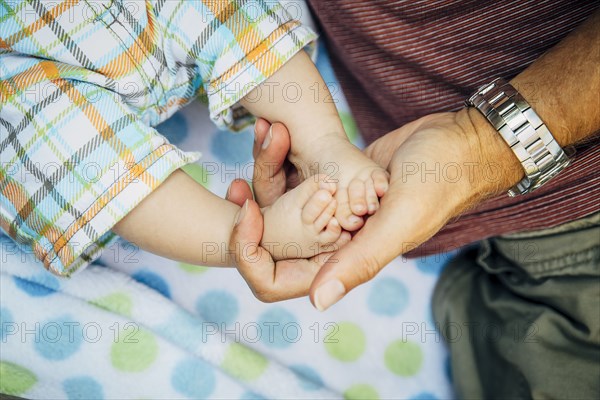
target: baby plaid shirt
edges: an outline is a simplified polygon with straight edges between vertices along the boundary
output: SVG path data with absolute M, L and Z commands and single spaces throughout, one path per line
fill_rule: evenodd
M 208 102 L 211 117 L 218 125 L 234 127 L 241 123 L 233 109 L 241 98 L 271 75 L 296 53 L 315 39 L 316 35 L 291 17 L 279 2 L 271 0 L 214 0 L 192 1 L 158 0 L 69 0 L 60 2 L 0 0 L 0 223 L 2 230 L 22 246 L 24 251 L 32 251 L 52 273 L 67 275 L 94 259 L 116 237 L 111 228 L 178 168 L 197 159 L 200 154 L 183 152 L 171 144 L 153 128 L 198 96 Z

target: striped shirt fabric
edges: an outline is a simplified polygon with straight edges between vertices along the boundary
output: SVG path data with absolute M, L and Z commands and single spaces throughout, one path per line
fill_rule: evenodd
M 171 144 L 153 128 L 186 104 L 198 97 L 208 102 L 211 118 L 220 126 L 240 127 L 250 121 L 234 108 L 242 97 L 271 75 L 295 54 L 316 38 L 315 34 L 292 18 L 276 0 L 221 0 L 185 1 L 163 0 L 100 0 L 30 1 L 0 0 L 0 225 L 3 231 L 43 262 L 46 268 L 59 275 L 67 275 L 90 262 L 115 236 L 110 229 L 176 169 L 197 159 L 200 154 L 183 152 Z
M 479 87 L 498 77 L 511 79 L 562 39 L 595 11 L 600 3 L 586 0 L 557 0 L 485 2 L 474 0 L 309 0 L 328 47 L 334 67 L 358 125 L 368 143 L 409 122 L 435 112 L 460 110 L 465 99 Z M 574 162 L 556 178 L 535 192 L 514 198 L 503 195 L 485 202 L 449 224 L 430 240 L 409 254 L 415 256 L 444 252 L 487 237 L 552 227 L 600 211 L 600 141 L 597 136 L 578 146 Z M 543 95 L 531 88 L 518 88 L 530 98 Z

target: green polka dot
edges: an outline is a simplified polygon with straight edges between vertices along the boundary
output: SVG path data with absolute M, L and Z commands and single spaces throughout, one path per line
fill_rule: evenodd
M 358 384 L 354 385 L 344 392 L 344 398 L 350 400 L 378 400 L 379 396 L 378 392 L 371 386 L 366 384 Z
M 202 185 L 206 187 L 210 184 L 210 176 L 206 172 L 206 171 L 201 165 L 197 164 L 188 164 L 184 166 L 183 165 L 182 170 L 188 174 L 189 176 Z
M 228 349 L 223 360 L 222 367 L 230 375 L 243 381 L 250 381 L 259 377 L 265 370 L 268 364 L 268 360 L 260 354 L 238 343 L 233 343 Z
M 340 112 L 339 114 L 343 124 L 346 133 L 350 141 L 353 142 L 357 139 L 359 134 L 358 132 L 358 128 L 356 124 L 354 119 L 350 113 L 346 112 Z
M 131 316 L 132 308 L 133 304 L 131 299 L 126 293 L 117 292 L 101 298 L 91 300 L 90 303 L 103 309 L 114 312 L 121 315 L 127 316 Z
M 118 370 L 130 372 L 138 372 L 147 369 L 153 362 L 156 358 L 158 351 L 158 346 L 155 337 L 150 333 L 144 330 L 139 330 L 135 331 L 131 328 L 120 331 L 117 341 L 112 345 L 111 352 L 111 361 L 113 366 Z
M 420 346 L 412 342 L 406 342 L 401 340 L 390 343 L 385 352 L 385 364 L 390 371 L 400 376 L 411 376 L 416 374 L 421 367 L 423 360 L 423 355 Z
M 32 387 L 37 381 L 36 376 L 30 371 L 18 365 L 8 362 L 2 361 L 0 364 L 0 393 L 11 395 L 21 395 Z
M 193 273 L 200 274 L 206 272 L 208 269 L 208 267 L 202 266 L 198 266 L 191 264 L 183 263 L 179 263 L 179 268 L 189 273 Z
M 325 347 L 328 353 L 334 358 L 344 362 L 349 362 L 357 360 L 364 353 L 366 340 L 363 332 L 359 326 L 353 323 L 347 322 L 342 322 L 330 328 L 324 340 Z

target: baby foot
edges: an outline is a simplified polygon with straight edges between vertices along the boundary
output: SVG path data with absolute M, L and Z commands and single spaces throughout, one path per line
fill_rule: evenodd
M 386 170 L 363 154 L 359 149 L 350 143 L 347 139 L 339 137 L 329 141 L 326 146 L 327 150 L 316 154 L 323 159 L 315 162 L 320 166 L 326 165 L 322 171 L 328 174 L 329 181 L 337 183 L 337 192 L 335 196 L 337 203 L 337 208 L 335 216 L 344 230 L 355 231 L 362 227 L 364 223 L 362 216 L 374 214 L 379 207 L 379 198 L 383 196 L 389 187 L 389 176 Z
M 297 187 L 283 195 L 270 206 L 262 209 L 264 217 L 264 231 L 261 246 L 270 252 L 274 260 L 302 258 L 308 258 L 325 251 L 332 251 L 331 247 L 340 239 L 342 228 L 335 217 L 337 202 L 334 197 L 336 190 L 336 185 L 328 180 L 326 175 L 317 175 L 307 179 Z

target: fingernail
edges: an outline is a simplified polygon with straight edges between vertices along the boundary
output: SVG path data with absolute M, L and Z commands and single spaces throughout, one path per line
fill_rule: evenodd
M 240 210 L 236 219 L 235 225 L 237 225 L 243 220 L 247 210 L 249 200 L 246 200 Z
M 263 150 L 267 148 L 271 142 L 272 140 L 272 125 L 269 129 L 269 131 L 263 142 L 262 147 Z
M 225 199 L 229 199 L 231 189 L 231 185 L 233 184 L 230 184 L 228 188 L 227 187 L 227 191 L 226 194 Z
M 340 300 L 345 294 L 345 289 L 343 284 L 339 280 L 335 279 L 322 285 L 316 290 L 315 295 L 315 306 L 319 311 L 323 311 L 327 309 Z
M 362 219 L 360 217 L 353 215 L 349 217 L 349 222 L 353 225 L 358 224 L 360 223 Z

